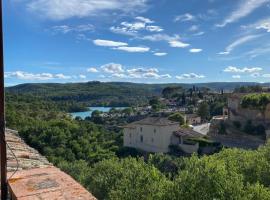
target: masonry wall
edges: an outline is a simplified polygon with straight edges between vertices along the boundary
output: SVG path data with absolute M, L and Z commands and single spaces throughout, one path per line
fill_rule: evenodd
M 142 125 L 136 125 L 135 128 L 124 128 L 124 146 L 129 147 L 131 147 L 143 150 L 149 152 L 161 152 L 165 153 L 169 151 L 169 146 L 171 142 L 171 139 L 173 132 L 178 130 L 179 126 L 180 125 L 176 124 L 174 125 L 164 126 Z

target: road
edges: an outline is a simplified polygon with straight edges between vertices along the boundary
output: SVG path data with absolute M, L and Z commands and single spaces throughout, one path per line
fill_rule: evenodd
M 210 123 L 204 123 L 206 124 L 196 125 L 198 126 L 193 126 L 193 130 L 201 134 L 206 135 L 208 134 L 210 126 Z

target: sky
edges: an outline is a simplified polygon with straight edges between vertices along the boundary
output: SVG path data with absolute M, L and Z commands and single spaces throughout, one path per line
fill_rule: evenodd
M 270 82 L 270 0 L 67 0 L 10 0 L 4 2 L 4 22 L 5 82 L 6 86 L 32 82 L 55 82 L 64 83 L 69 82 L 106 81 L 114 81 L 144 83 L 172 83 L 229 82 L 243 81 L 256 82 Z

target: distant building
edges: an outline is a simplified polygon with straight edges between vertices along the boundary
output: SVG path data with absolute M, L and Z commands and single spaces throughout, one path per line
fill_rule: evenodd
M 201 124 L 201 117 L 196 114 L 187 114 L 183 117 L 185 117 L 185 120 L 187 124 L 195 125 L 200 124 Z
M 144 119 L 127 125 L 123 127 L 124 129 L 124 147 L 131 147 L 139 149 L 148 152 L 156 152 L 165 153 L 169 152 L 169 146 L 172 145 L 180 145 L 178 146 L 184 145 L 184 146 L 188 153 L 197 151 L 198 144 L 185 144 L 184 141 L 187 137 L 191 135 L 191 131 L 193 133 L 195 132 L 191 130 L 185 131 L 184 129 L 180 129 L 178 122 L 171 121 L 166 118 L 160 117 L 149 117 Z M 200 135 L 198 132 L 196 137 Z
M 268 126 L 270 123 L 270 104 L 267 105 L 265 110 L 264 113 L 261 110 L 257 109 L 243 108 L 241 105 L 242 97 L 248 94 L 238 93 L 233 93 L 228 99 L 228 119 L 233 122 L 234 121 L 240 121 L 238 122 L 244 123 L 249 120 L 250 120 L 255 124 L 263 124 Z

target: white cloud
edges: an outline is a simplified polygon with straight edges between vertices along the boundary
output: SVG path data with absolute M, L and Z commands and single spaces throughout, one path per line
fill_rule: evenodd
M 143 16 L 139 16 L 134 19 L 136 19 L 145 23 L 154 23 L 154 21 L 148 18 L 142 17 Z
M 64 34 L 72 32 L 82 33 L 83 32 L 92 32 L 96 29 L 95 28 L 92 24 L 83 24 L 75 26 L 65 25 L 59 25 L 51 27 L 50 30 L 55 34 L 60 33 Z
M 205 34 L 205 32 L 201 31 L 196 33 L 192 34 L 195 36 L 200 36 Z
M 162 32 L 164 29 L 159 26 L 146 26 L 146 30 L 147 30 L 151 32 Z
M 176 40 L 180 38 L 179 36 L 170 36 L 166 34 L 154 34 L 152 35 L 147 35 L 140 38 L 140 39 L 152 41 L 152 42 L 159 41 L 169 41 Z
M 136 36 L 137 32 L 137 31 L 130 30 L 126 27 L 121 26 L 120 28 L 120 26 L 116 27 L 117 26 L 114 26 L 110 27 L 110 30 L 114 33 L 119 34 L 132 36 Z
M 176 16 L 174 20 L 175 22 L 179 21 L 183 22 L 188 21 L 193 21 L 197 18 L 196 17 L 189 13 L 187 13 L 185 14 Z
M 164 41 L 168 42 L 168 43 L 171 47 L 184 48 L 190 46 L 190 44 L 182 42 L 180 36 L 178 35 L 170 36 L 166 34 L 154 34 L 152 35 L 147 35 L 139 38 L 139 39 L 146 40 L 154 42 L 160 41 Z
M 147 68 L 149 69 L 143 68 L 135 68 L 127 70 L 127 73 L 130 74 L 137 74 L 152 73 L 157 73 L 160 71 L 156 68 Z
M 29 80 L 42 81 L 56 79 L 70 79 L 73 77 L 62 74 L 58 74 L 44 73 L 32 73 L 21 71 L 17 71 L 13 72 L 6 72 L 5 74 L 5 78 L 14 78 L 24 80 Z
M 224 20 L 221 24 L 218 24 L 215 26 L 219 27 L 223 27 L 227 25 L 228 24 L 233 23 L 239 20 L 240 19 L 245 17 L 252 13 L 254 10 L 260 7 L 266 3 L 270 1 L 268 0 L 242 0 L 236 9 L 225 19 Z
M 125 46 L 129 45 L 127 43 L 115 41 L 107 40 L 95 39 L 97 40 L 93 40 L 93 43 L 98 46 L 114 47 Z
M 137 35 L 139 31 L 160 32 L 162 32 L 164 29 L 162 27 L 155 25 L 153 25 L 151 24 L 155 22 L 151 20 L 143 17 L 136 17 L 135 19 L 139 20 L 131 23 L 129 22 L 120 22 L 122 23 L 118 26 L 114 26 L 110 27 L 110 30 L 115 33 L 127 35 L 136 36 Z M 149 25 L 150 24 L 152 25 Z
M 92 16 L 96 16 L 102 14 L 107 11 L 119 11 L 127 13 L 138 11 L 142 11 L 146 9 L 147 0 L 29 0 L 27 4 L 27 9 L 41 16 L 54 20 L 62 20 L 74 17 L 80 18 Z
M 262 35 L 248 35 L 243 37 L 242 37 L 238 39 L 232 43 L 228 46 L 226 48 L 224 52 L 220 52 L 217 54 L 222 55 L 227 55 L 231 53 L 231 51 L 232 51 L 237 47 L 248 42 L 257 38 L 261 36 Z
M 270 74 L 263 74 L 262 77 L 266 78 L 270 78 Z
M 164 74 L 159 76 L 161 77 L 159 78 L 168 78 L 168 79 L 173 77 L 169 74 Z
M 167 79 L 171 78 L 171 75 L 169 74 L 160 74 L 158 69 L 156 68 L 146 68 L 142 67 L 132 68 L 125 70 L 123 66 L 120 64 L 111 63 L 101 66 L 101 69 L 105 72 L 110 74 L 112 75 L 108 77 L 115 78 L 121 78 L 140 79 L 144 79 L 148 78 L 157 79 Z
M 239 75 L 233 75 L 232 78 L 236 79 L 240 79 L 242 77 Z
M 54 77 L 58 79 L 70 79 L 71 77 L 72 76 L 67 76 L 61 73 L 59 74 L 55 74 Z
M 206 77 L 203 75 L 199 75 L 195 73 L 190 73 L 188 74 L 184 74 L 177 76 L 176 75 L 176 79 L 182 80 L 185 79 L 201 79 Z
M 122 26 L 127 28 L 128 30 L 132 31 L 136 31 L 140 30 L 145 29 L 146 25 L 144 22 L 133 22 L 135 23 L 122 22 L 121 24 Z
M 148 47 L 135 47 L 125 46 L 122 46 L 118 47 L 112 49 L 124 51 L 132 53 L 142 53 L 147 52 L 151 49 Z
M 178 40 L 171 40 L 173 41 L 169 41 L 169 45 L 172 47 L 179 48 L 184 48 L 190 46 L 190 44 L 182 42 Z
M 198 53 L 202 51 L 202 49 L 195 48 L 188 50 L 192 53 Z
M 157 52 L 153 54 L 156 56 L 166 56 L 168 54 L 164 52 Z
M 170 78 L 172 77 L 168 74 L 164 74 L 160 75 L 159 72 L 160 71 L 156 68 L 143 68 L 139 67 L 141 68 L 135 68 L 127 70 L 127 73 L 128 77 L 133 78 L 146 78 L 163 79 Z
M 86 76 L 81 74 L 80 76 L 79 74 L 79 78 L 84 79 L 86 79 Z
M 194 31 L 198 31 L 199 30 L 199 26 L 197 25 L 192 25 L 189 29 L 189 31 L 194 32 Z
M 250 26 L 257 28 L 255 29 L 261 29 L 266 30 L 269 34 L 270 30 L 270 18 L 265 19 L 261 20 L 256 23 Z
M 114 74 L 120 73 L 119 74 L 124 72 L 123 66 L 120 64 L 113 63 L 110 63 L 103 65 L 100 67 L 104 72 Z
M 87 69 L 87 72 L 94 73 L 100 72 L 94 67 L 91 67 Z
M 224 72 L 235 73 L 252 73 L 262 71 L 263 69 L 259 67 L 250 67 L 250 68 L 248 67 L 240 68 L 232 66 L 229 66 L 223 70 Z
M 111 75 L 113 76 L 111 77 L 120 78 L 126 78 L 128 77 L 124 74 L 120 74 L 116 73 Z

